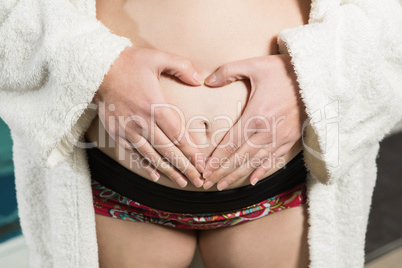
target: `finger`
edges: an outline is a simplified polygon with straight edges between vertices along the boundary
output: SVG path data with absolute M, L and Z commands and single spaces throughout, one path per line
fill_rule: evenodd
M 223 190 L 229 187 L 229 185 L 233 184 L 234 183 L 240 179 L 250 175 L 255 169 L 259 167 L 266 157 L 267 152 L 264 150 L 260 150 L 257 154 L 244 165 L 233 172 L 219 181 L 217 185 L 218 190 L 222 191 Z
M 214 183 L 218 182 L 222 178 L 227 176 L 246 163 L 251 159 L 263 148 L 268 146 L 269 140 L 269 136 L 264 133 L 256 133 L 251 136 L 248 140 L 244 142 L 238 150 L 230 156 L 226 162 L 224 163 L 217 169 L 208 177 L 208 181 Z M 210 183 L 207 185 L 204 184 L 204 190 L 209 188 L 213 185 Z
M 186 83 L 191 85 L 198 86 L 204 83 L 204 79 L 195 69 L 190 61 L 182 58 L 178 56 L 167 53 L 159 60 L 161 60 L 160 64 L 161 68 L 160 73 L 165 73 L 176 77 L 182 81 Z
M 275 150 L 274 154 L 276 158 L 282 157 L 288 153 L 290 151 L 294 144 L 294 142 L 288 142 L 290 143 L 286 143 L 281 146 Z
M 150 175 L 151 179 L 155 182 L 159 180 L 160 176 L 159 172 L 157 170 L 148 160 L 144 159 L 136 149 L 131 146 L 130 142 L 123 138 L 119 138 L 118 141 L 119 146 L 123 148 L 130 154 L 130 164 L 134 163 L 132 162 L 137 162 L 137 166 L 141 167 L 144 171 Z
M 210 75 L 205 79 L 205 84 L 213 87 L 224 86 L 233 82 L 239 80 L 250 78 L 254 71 L 254 66 L 249 59 L 245 60 L 236 61 L 222 65 L 216 71 Z
M 235 155 L 238 151 L 241 146 L 245 143 L 245 141 L 250 139 L 250 137 L 256 133 L 260 133 L 262 135 L 266 135 L 265 139 L 265 143 L 268 144 L 273 133 L 269 133 L 270 131 L 270 125 L 267 118 L 258 115 L 250 116 L 245 112 L 236 123 L 228 132 L 224 137 L 206 163 L 205 170 L 203 174 L 204 179 L 208 179 L 220 166 L 219 164 L 229 159 L 231 155 Z M 256 140 L 252 140 L 251 144 L 255 145 Z M 257 136 L 256 139 L 259 139 L 263 136 Z M 261 145 L 261 142 L 257 143 Z
M 267 172 L 273 167 L 274 159 L 275 156 L 272 153 L 250 176 L 250 182 L 253 186 L 254 185 L 264 177 L 266 173 Z
M 201 179 L 201 175 L 182 152 L 170 141 L 162 131 L 157 126 L 154 133 L 154 141 L 153 146 L 161 155 L 175 167 L 185 175 L 197 188 L 201 187 L 203 184 L 203 180 Z
M 266 172 L 273 168 L 276 162 L 277 164 L 277 159 L 284 156 L 285 155 L 289 152 L 293 145 L 292 143 L 286 143 L 280 147 L 272 153 L 269 153 L 269 158 L 264 161 L 260 167 L 259 167 L 251 174 L 250 178 L 250 182 L 253 186 L 265 176 Z
M 167 161 L 163 159 L 162 158 L 158 152 L 153 148 L 149 142 L 145 142 L 139 147 L 134 148 L 146 159 L 161 172 L 163 173 L 173 181 L 177 183 L 180 187 L 184 188 L 187 184 L 187 179 L 178 171 Z M 133 140 L 144 139 L 146 138 L 140 137 L 135 137 L 137 138 Z
M 154 114 L 156 124 L 162 131 L 161 135 L 165 135 L 169 139 L 171 143 L 179 149 L 185 156 L 189 159 L 193 166 L 195 166 L 199 173 L 204 172 L 205 167 L 204 154 L 199 150 L 186 129 L 184 124 L 185 120 L 184 114 L 182 112 L 179 108 L 173 105 L 168 104 L 164 104 L 162 108 L 155 109 L 155 116 Z M 157 135 L 156 138 L 158 138 L 161 136 Z

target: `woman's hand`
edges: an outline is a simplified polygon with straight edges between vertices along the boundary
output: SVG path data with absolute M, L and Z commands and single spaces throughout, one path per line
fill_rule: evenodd
M 146 168 L 154 182 L 161 176 L 156 169 L 162 172 L 183 188 L 187 185 L 187 177 L 195 186 L 200 187 L 204 184 L 201 175 L 205 166 L 203 155 L 195 146 L 185 128 L 184 120 L 173 109 L 168 108 L 158 79 L 162 73 L 171 75 L 190 85 L 197 86 L 203 84 L 203 79 L 195 70 L 190 62 L 177 56 L 156 50 L 129 47 L 125 49 L 109 70 L 95 96 L 94 101 L 98 106 L 98 114 L 107 132 L 118 144 L 131 152 L 138 152 L 156 168 Z
M 251 90 L 248 101 L 240 118 L 223 139 L 208 160 L 203 175 L 205 180 L 203 188 L 208 189 L 218 182 L 218 189 L 223 190 L 240 178 L 250 175 L 250 183 L 254 186 L 273 165 L 275 158 L 284 156 L 299 139 L 301 135 L 302 122 L 306 119 L 305 108 L 300 99 L 296 77 L 288 55 L 273 55 L 237 61 L 223 65 L 216 71 L 205 79 L 205 84 L 214 87 L 224 86 L 237 80 L 249 79 L 251 84 Z

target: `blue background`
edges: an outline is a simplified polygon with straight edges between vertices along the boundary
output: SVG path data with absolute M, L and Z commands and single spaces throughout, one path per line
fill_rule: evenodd
M 21 231 L 19 225 L 15 186 L 14 170 L 12 156 L 12 140 L 8 126 L 0 118 L 0 243 L 21 234 Z

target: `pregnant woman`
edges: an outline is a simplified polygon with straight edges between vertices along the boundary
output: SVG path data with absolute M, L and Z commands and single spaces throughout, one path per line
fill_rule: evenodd
M 206 267 L 237 267 L 252 266 L 307 267 L 308 261 L 306 206 L 305 186 L 306 173 L 302 158 L 300 136 L 304 107 L 298 104 L 298 89 L 288 56 L 266 57 L 278 54 L 277 35 L 282 29 L 307 24 L 311 1 L 183 1 L 117 1 L 97 0 L 97 18 L 114 33 L 129 38 L 133 42 L 133 54 L 143 51 L 157 55 L 161 51 L 187 59 L 202 78 L 210 75 L 207 81 L 208 85 L 191 86 L 162 73 L 159 82 L 165 102 L 156 102 L 155 113 L 171 114 L 166 120 L 179 117 L 188 133 L 183 139 L 205 157 L 209 158 L 220 142 L 222 146 L 207 163 L 211 174 L 207 179 L 202 159 L 193 165 L 180 158 L 171 163 L 177 167 L 187 167 L 179 177 L 165 165 L 158 163 L 156 154 L 147 153 L 145 157 L 160 171 L 154 170 L 141 159 L 142 146 L 130 132 L 129 126 L 142 120 L 138 117 L 131 119 L 119 113 L 119 103 L 107 101 L 103 95 L 108 84 L 108 76 L 95 99 L 100 112 L 87 131 L 87 139 L 97 145 L 99 150 L 87 150 L 92 176 L 100 263 L 102 267 L 142 267 L 188 267 L 198 243 Z M 284 152 L 273 158 L 268 157 L 278 149 L 271 143 L 264 153 L 256 150 L 266 139 L 252 140 L 249 152 L 241 149 L 229 156 L 226 169 L 213 168 L 212 159 L 220 159 L 229 146 L 223 138 L 248 105 L 259 108 L 259 112 L 249 119 L 247 132 L 257 128 L 252 123 L 267 123 L 263 132 L 258 133 L 267 137 L 277 128 L 275 135 L 284 136 L 281 123 L 289 125 L 293 140 Z M 135 101 L 135 88 L 141 84 L 127 78 L 118 89 L 125 99 L 132 100 L 130 106 L 141 106 L 140 100 Z M 277 110 L 271 115 L 263 110 L 268 106 L 281 106 L 274 101 L 285 102 L 293 110 L 287 118 Z M 233 168 L 236 156 L 246 157 L 247 153 L 261 163 L 246 162 L 242 167 Z M 251 176 L 252 171 L 262 164 L 265 157 L 265 169 L 259 176 L 260 182 L 254 187 L 249 184 L 256 183 Z M 166 144 L 155 136 L 159 132 L 150 130 L 148 137 L 156 148 Z M 284 76 L 283 84 L 263 83 L 271 76 Z M 236 76 L 249 76 L 250 84 L 246 80 L 225 84 Z M 269 177 L 291 160 L 295 159 L 273 177 Z M 292 207 L 291 210 L 272 215 L 270 213 Z M 104 186 L 109 186 L 121 195 L 117 196 Z M 256 65 L 252 72 L 247 73 L 249 65 Z M 126 142 L 138 143 L 132 149 Z M 119 68 L 119 60 L 112 68 Z M 285 250 L 288 254 L 286 258 L 281 254 Z M 124 132 L 125 140 L 117 129 Z M 166 187 L 157 187 L 151 184 L 158 184 Z M 226 187 L 221 183 L 227 179 Z M 127 170 L 134 172 L 130 177 Z M 152 193 L 145 196 L 141 192 Z M 106 131 L 113 133 L 111 138 Z M 215 85 L 211 80 L 215 76 Z M 187 175 L 191 182 L 187 184 Z
M 276 1 L 175 1 L 12 0 L 0 2 L 0 115 L 11 129 L 19 213 L 31 267 L 180 267 L 189 264 L 197 242 L 205 264 L 210 267 L 320 267 L 346 268 L 363 266 L 365 234 L 376 177 L 376 159 L 379 143 L 396 122 L 402 118 L 401 66 L 402 52 L 402 6 L 399 0 L 348 0 Z

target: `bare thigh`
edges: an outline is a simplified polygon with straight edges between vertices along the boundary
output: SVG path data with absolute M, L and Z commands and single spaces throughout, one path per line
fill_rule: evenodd
M 232 268 L 239 267 L 280 267 L 282 268 L 307 267 L 309 263 L 307 237 L 307 205 L 291 208 L 264 217 L 260 219 L 241 224 L 236 226 L 200 232 L 199 237 L 199 247 L 204 263 L 206 267 L 218 267 L 223 268 L 228 267 Z
M 191 262 L 195 250 L 197 237 L 195 231 L 191 230 L 187 230 L 175 229 L 155 224 L 147 223 L 140 223 L 117 219 L 95 214 L 97 238 L 98 239 L 99 261 L 101 268 L 106 268 L 165 267 L 187 267 Z

